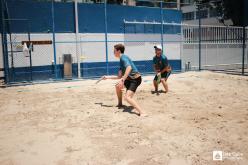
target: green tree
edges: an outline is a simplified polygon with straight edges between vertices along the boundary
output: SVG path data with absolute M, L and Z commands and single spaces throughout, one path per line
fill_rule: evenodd
M 112 4 L 122 4 L 123 2 L 123 0 L 107 0 L 107 3 Z
M 243 26 L 245 17 L 244 16 L 244 1 L 246 0 L 195 0 L 196 4 L 202 8 L 215 8 L 221 17 L 220 16 L 220 21 L 223 22 L 226 20 L 231 19 L 233 23 L 233 25 L 238 26 Z M 247 8 L 246 10 L 248 10 Z

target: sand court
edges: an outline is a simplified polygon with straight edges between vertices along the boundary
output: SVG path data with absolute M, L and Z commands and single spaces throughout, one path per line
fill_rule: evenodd
M 128 164 L 132 165 L 147 164 L 153 165 L 162 164 L 191 164 L 196 165 L 201 164 L 205 165 L 220 164 L 231 165 L 236 164 L 245 165 L 248 161 L 248 77 L 209 72 L 189 72 L 171 75 L 168 81 L 170 91 L 166 93 L 152 94 L 152 76 L 145 76 L 141 85 L 138 89 L 135 98 L 149 116 L 145 117 L 140 117 L 134 113 L 133 108 L 124 101 L 125 107 L 120 109 L 116 108 L 117 100 L 114 87 L 115 81 L 107 80 L 95 84 L 96 80 L 89 80 L 32 85 L 4 88 L 0 88 L 0 165 L 56 164 L 60 165 L 75 164 L 117 164 L 121 165 Z M 215 150 L 230 152 L 242 153 L 242 157 L 238 160 L 224 159 L 224 161 L 213 161 L 213 154 Z M 159 90 L 163 89 L 161 84 Z

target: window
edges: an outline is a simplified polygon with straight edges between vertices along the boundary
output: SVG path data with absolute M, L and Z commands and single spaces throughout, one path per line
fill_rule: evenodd
M 209 10 L 209 15 L 210 17 L 214 17 L 218 16 L 218 13 L 216 9 L 213 9 Z
M 187 13 L 183 13 L 183 20 L 194 20 L 194 12 L 189 12 Z
M 201 10 L 200 13 L 201 18 L 208 18 L 208 10 Z M 197 10 L 196 15 L 196 19 L 199 19 L 199 13 Z

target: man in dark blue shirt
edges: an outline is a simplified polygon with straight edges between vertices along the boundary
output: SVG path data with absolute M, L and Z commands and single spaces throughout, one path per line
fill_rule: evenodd
M 154 78 L 153 82 L 155 89 L 156 94 L 158 91 L 158 86 L 161 81 L 164 87 L 165 91 L 166 94 L 168 91 L 168 87 L 167 80 L 169 76 L 171 73 L 171 68 L 168 62 L 168 60 L 166 56 L 162 54 L 162 49 L 161 45 L 156 45 L 155 47 L 154 45 L 155 51 L 155 56 L 153 58 L 154 72 L 155 70 L 156 74 Z
M 118 75 L 119 76 L 103 76 L 103 78 L 104 80 L 109 79 L 120 79 L 120 80 L 116 85 L 116 92 L 118 99 L 118 107 L 124 106 L 122 104 L 122 90 L 124 87 L 125 86 L 127 90 L 125 95 L 124 98 L 125 100 L 137 110 L 139 115 L 142 116 L 147 116 L 143 111 L 136 101 L 133 98 L 134 94 L 136 91 L 136 90 L 141 83 L 142 79 L 141 78 L 140 72 L 139 74 L 138 70 L 130 58 L 126 55 L 124 55 L 125 48 L 124 45 L 120 44 L 118 44 L 114 46 L 114 56 L 120 59 L 120 69 Z

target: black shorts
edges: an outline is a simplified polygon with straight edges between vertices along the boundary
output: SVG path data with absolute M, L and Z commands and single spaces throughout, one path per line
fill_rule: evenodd
M 166 79 L 170 76 L 171 72 L 165 72 L 161 74 L 161 79 Z M 154 78 L 155 81 L 157 81 L 157 77 L 158 79 L 157 74 Z
M 131 91 L 135 92 L 139 85 L 141 84 L 142 80 L 141 76 L 135 79 L 126 79 L 124 83 L 125 86 L 127 90 L 131 90 Z

